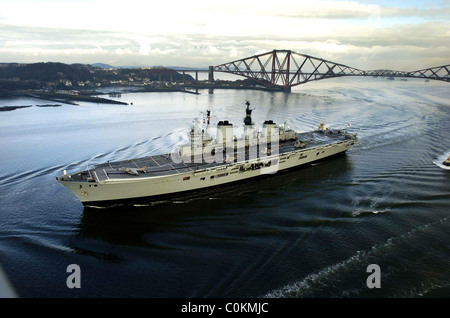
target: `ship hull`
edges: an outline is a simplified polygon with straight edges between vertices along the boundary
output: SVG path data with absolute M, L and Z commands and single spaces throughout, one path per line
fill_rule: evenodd
M 307 165 L 337 155 L 345 153 L 356 141 L 352 139 L 306 149 L 300 149 L 274 156 L 270 156 L 251 161 L 219 165 L 212 168 L 172 175 L 133 179 L 104 180 L 99 182 L 78 182 L 58 180 L 65 186 L 86 206 L 106 206 L 128 202 L 151 201 L 174 197 L 192 192 L 210 189 L 271 175 Z M 243 169 L 251 164 L 262 167 L 255 169 Z

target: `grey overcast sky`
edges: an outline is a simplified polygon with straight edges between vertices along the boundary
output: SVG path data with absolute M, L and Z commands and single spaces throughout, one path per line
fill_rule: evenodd
M 151 66 L 155 65 L 201 67 L 219 64 L 276 49 L 288 49 L 367 70 L 382 68 L 407 71 L 441 65 L 450 64 L 450 1 L 436 0 L 379 1 L 363 0 L 350 1 L 332 0 L 327 1 L 315 0 L 230 0 L 224 1 L 208 0 L 175 1 L 121 0 L 0 0 L 0 62 L 14 62 L 25 63 L 55 61 L 67 63 L 93 63 L 100 62 L 115 65 Z

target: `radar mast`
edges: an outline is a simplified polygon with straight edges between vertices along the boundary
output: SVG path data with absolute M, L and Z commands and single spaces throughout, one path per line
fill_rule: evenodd
M 248 125 L 252 125 L 252 120 L 251 116 L 252 110 L 254 110 L 255 109 L 250 109 L 249 106 L 250 106 L 250 102 L 249 101 L 245 101 L 247 102 L 245 103 L 247 107 L 246 110 L 246 117 L 244 119 L 244 124 L 248 126 Z

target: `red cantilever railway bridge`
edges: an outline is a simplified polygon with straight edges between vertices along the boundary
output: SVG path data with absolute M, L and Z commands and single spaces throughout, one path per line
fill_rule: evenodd
M 371 76 L 420 78 L 438 80 L 450 82 L 450 65 L 446 65 L 425 69 L 407 72 L 403 71 L 383 70 L 377 70 L 365 71 L 338 63 L 307 55 L 298 53 L 288 50 L 273 50 L 273 51 L 237 60 L 219 65 L 213 67 L 214 71 L 229 73 L 246 77 L 259 82 L 263 85 L 269 87 L 280 87 L 289 92 L 291 87 L 306 83 L 310 81 L 345 76 Z
M 209 70 L 203 69 L 191 69 L 177 70 L 183 74 L 183 80 L 185 73 L 195 72 L 195 79 L 198 80 L 198 72 L 209 72 L 209 81 L 214 82 L 214 72 L 220 72 L 233 74 L 252 79 L 264 86 L 270 88 L 278 88 L 286 91 L 290 91 L 291 87 L 306 83 L 311 81 L 346 76 L 398 77 L 413 78 L 418 78 L 450 82 L 450 65 L 446 65 L 413 71 L 398 71 L 382 69 L 365 71 L 363 70 L 304 54 L 297 53 L 290 50 L 274 50 L 269 52 L 257 55 L 214 66 L 210 66 Z M 159 72 L 175 72 L 174 70 L 168 69 L 160 69 Z

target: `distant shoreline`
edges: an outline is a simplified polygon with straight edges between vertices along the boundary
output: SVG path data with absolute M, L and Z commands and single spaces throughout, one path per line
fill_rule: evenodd
M 66 104 L 77 105 L 77 101 L 97 103 L 112 104 L 128 105 L 128 103 L 96 96 L 99 95 L 105 95 L 109 93 L 89 90 L 70 93 L 50 92 L 45 92 L 38 90 L 14 90 L 12 91 L 0 91 L 0 98 L 12 98 L 25 97 L 34 98 Z M 187 90 L 181 87 L 161 88 L 136 87 L 136 89 L 132 89 L 125 87 L 117 87 L 114 92 L 128 93 L 145 92 L 180 92 L 192 94 L 199 94 L 198 92 Z
M 80 101 L 98 103 L 119 104 L 124 105 L 128 105 L 127 103 L 98 97 L 86 95 L 74 95 L 70 94 L 52 93 L 48 93 L 35 92 L 24 95 L 24 96 L 35 98 L 51 101 L 64 103 L 68 104 L 79 105 L 73 101 Z
M 36 104 L 35 107 L 59 107 L 63 104 L 78 106 L 78 102 L 87 102 L 103 104 L 130 105 L 128 103 L 124 102 L 101 97 L 96 96 L 108 94 L 108 92 L 91 91 L 91 90 L 82 91 L 77 94 L 72 93 L 46 92 L 31 90 L 17 90 L 6 92 L 4 91 L 0 92 L 0 99 L 15 98 L 22 98 L 20 97 L 40 99 L 46 101 L 57 102 L 52 104 Z M 170 88 L 153 88 L 133 89 L 122 87 L 118 87 L 113 91 L 125 93 L 148 92 L 181 92 L 193 94 L 199 94 L 198 92 L 186 90 L 178 87 Z M 19 109 L 32 107 L 33 105 L 2 106 L 0 103 L 0 112 L 16 110 Z
M 0 111 L 10 111 L 18 109 L 27 108 L 32 107 L 32 105 L 26 105 L 24 106 L 2 106 L 0 107 Z
M 163 87 L 159 88 L 153 87 L 138 87 L 134 86 L 128 87 L 108 87 L 109 91 L 96 91 L 90 90 L 59 92 L 45 92 L 41 90 L 22 90 L 0 91 L 0 100 L 3 98 L 16 98 L 23 97 L 34 98 L 57 103 L 55 104 L 50 104 L 34 105 L 38 107 L 59 107 L 63 104 L 79 106 L 78 102 L 86 102 L 106 104 L 129 105 L 128 103 L 101 97 L 97 95 L 106 95 L 109 93 L 127 93 L 178 92 L 199 95 L 198 89 L 245 89 L 271 91 L 279 91 L 279 89 L 272 89 L 256 87 L 232 85 L 225 83 L 216 82 L 209 84 L 189 84 L 170 87 Z M 33 107 L 30 105 L 25 105 L 23 106 L 0 106 L 0 111 L 8 111 L 23 108 Z
M 11 111 L 13 110 L 26 108 L 33 107 L 33 106 L 33 105 L 14 105 L 16 106 L 0 106 L 0 111 Z M 60 107 L 63 105 L 59 104 L 41 104 L 39 105 L 34 105 L 35 106 L 38 107 Z

